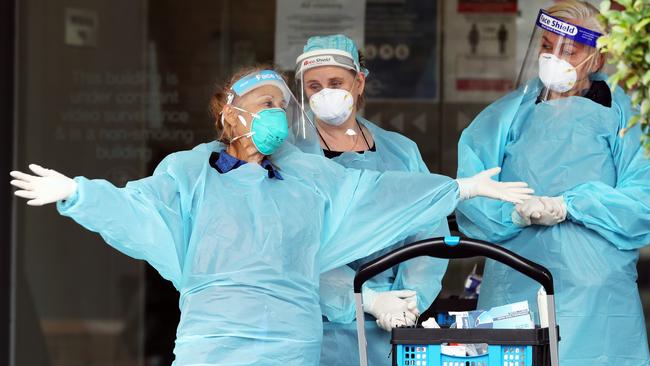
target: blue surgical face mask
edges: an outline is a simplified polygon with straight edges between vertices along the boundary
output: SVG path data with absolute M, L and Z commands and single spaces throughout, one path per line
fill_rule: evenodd
M 250 132 L 232 139 L 231 143 L 242 137 L 250 137 L 254 145 L 260 153 L 267 156 L 273 154 L 283 143 L 286 139 L 288 134 L 288 125 L 286 113 L 282 108 L 273 108 L 265 109 L 255 113 L 233 106 L 237 110 L 250 114 L 253 118 L 251 122 Z M 237 119 L 247 128 L 247 122 L 240 114 Z

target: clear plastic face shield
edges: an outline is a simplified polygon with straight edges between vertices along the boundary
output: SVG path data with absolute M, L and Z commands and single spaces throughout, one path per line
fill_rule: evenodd
M 596 48 L 596 42 L 601 34 L 583 26 L 585 22 L 579 19 L 565 19 L 553 16 L 544 10 L 540 10 L 524 61 L 516 84 L 517 88 L 525 86 L 528 92 L 539 92 L 538 101 L 542 102 L 554 99 L 572 96 L 584 96 L 589 90 L 591 86 L 591 76 L 603 66 L 603 57 Z
M 302 107 L 290 90 L 282 76 L 273 70 L 261 70 L 247 75 L 235 82 L 231 87 L 228 94 L 226 104 L 231 106 L 237 113 L 238 122 L 242 124 L 247 133 L 233 137 L 232 141 L 241 138 L 251 138 L 256 146 L 263 154 L 268 155 L 280 147 L 285 140 L 295 145 L 304 144 L 310 145 L 318 136 L 313 122 L 303 111 Z M 284 115 L 286 115 L 286 127 L 278 124 L 284 124 Z M 222 126 L 224 123 L 224 115 L 222 112 L 221 117 Z
M 323 147 L 329 150 L 340 151 L 354 150 L 363 137 L 363 133 L 359 124 L 343 125 L 355 111 L 355 100 L 352 94 L 359 81 L 360 67 L 348 52 L 336 49 L 322 49 L 305 53 L 296 58 L 296 85 L 300 93 L 299 100 L 304 109 L 316 122 L 318 135 L 317 145 L 310 147 L 308 152 L 314 152 L 321 149 L 321 141 Z

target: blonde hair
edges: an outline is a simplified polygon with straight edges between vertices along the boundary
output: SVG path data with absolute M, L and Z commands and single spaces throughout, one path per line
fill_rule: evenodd
M 578 20 L 582 21 L 585 28 L 604 34 L 606 30 L 602 23 L 598 19 L 599 12 L 597 8 L 591 4 L 585 1 L 573 0 L 560 0 L 545 10 L 549 13 L 549 15 L 566 20 Z

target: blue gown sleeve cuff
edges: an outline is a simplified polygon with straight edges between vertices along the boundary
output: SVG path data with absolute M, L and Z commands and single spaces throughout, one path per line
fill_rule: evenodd
M 514 208 L 511 213 L 511 217 L 510 218 L 513 224 L 517 226 L 518 227 L 523 228 L 529 225 L 524 221 L 524 220 Z
M 565 192 L 561 195 L 564 201 L 566 208 L 566 220 L 569 220 L 575 222 L 577 221 L 575 216 L 571 213 L 574 209 L 572 202 L 575 195 L 575 193 L 570 190 Z
M 83 177 L 75 177 L 74 179 L 78 184 L 77 188 L 73 194 L 65 200 L 58 201 L 56 203 L 59 214 L 65 215 L 77 204 L 80 199 L 81 191 L 85 188 L 83 188 L 87 179 Z

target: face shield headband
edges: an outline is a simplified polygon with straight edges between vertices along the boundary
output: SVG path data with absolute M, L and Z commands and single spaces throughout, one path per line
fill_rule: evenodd
M 552 16 L 548 14 L 543 10 L 540 10 L 537 18 L 536 25 L 545 30 L 556 34 L 559 36 L 567 38 L 591 47 L 596 47 L 596 41 L 602 34 L 580 26 L 572 24 L 561 19 Z
M 304 53 L 297 57 L 296 62 L 296 78 L 302 78 L 302 74 L 309 69 L 322 66 L 336 66 L 345 68 L 357 72 L 362 71 L 360 65 L 356 62 L 351 54 L 345 51 L 334 49 L 322 49 Z
M 232 85 L 231 90 L 238 96 L 242 96 L 252 90 L 265 85 L 272 85 L 277 87 L 282 91 L 285 102 L 290 101 L 290 92 L 283 78 L 276 72 L 272 70 L 262 70 L 247 75 L 238 80 Z

